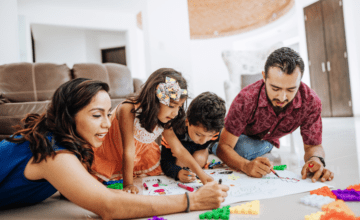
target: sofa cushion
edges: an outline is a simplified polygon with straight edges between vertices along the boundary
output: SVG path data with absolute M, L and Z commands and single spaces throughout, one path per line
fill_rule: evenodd
M 51 102 L 49 101 L 41 101 L 37 102 L 33 102 L 13 103 L 5 103 L 0 105 L 0 134 L 5 134 L 9 135 L 16 131 L 11 127 L 18 124 L 19 124 L 21 119 L 22 119 L 29 113 L 36 113 L 40 114 L 44 112 L 46 108 L 46 106 Z
M 117 98 L 122 98 L 126 97 L 130 94 L 134 93 L 133 79 L 130 72 L 128 68 L 124 65 L 113 63 L 98 64 L 92 63 L 84 63 L 82 64 L 75 64 L 72 69 L 74 78 L 80 78 L 80 77 L 93 79 L 98 80 L 105 82 L 109 84 L 110 89 L 109 93 L 112 99 Z
M 54 92 L 60 85 L 71 79 L 70 70 L 65 64 L 60 65 L 47 63 L 15 63 L 11 64 L 0 65 L 0 93 L 11 102 L 18 102 L 41 101 L 52 99 L 51 98 Z

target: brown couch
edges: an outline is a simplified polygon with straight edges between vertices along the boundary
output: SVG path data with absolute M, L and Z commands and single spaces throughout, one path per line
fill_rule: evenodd
M 81 64 L 75 64 L 71 70 L 65 63 L 61 65 L 49 63 L 16 63 L 12 64 L 0 65 L 0 140 L 10 135 L 15 131 L 12 126 L 19 124 L 21 119 L 28 113 L 42 113 L 45 109 L 56 89 L 62 84 L 72 79 L 81 77 L 95 79 L 103 81 L 109 84 L 110 88 L 110 95 L 113 108 L 114 107 L 128 97 L 139 91 L 142 84 L 141 79 L 132 78 L 130 71 L 126 66 L 114 63 L 98 64 L 87 63 Z

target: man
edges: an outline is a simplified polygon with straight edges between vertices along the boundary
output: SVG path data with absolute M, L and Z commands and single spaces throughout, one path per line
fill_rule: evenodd
M 225 121 L 225 126 L 221 134 L 218 146 L 215 146 L 210 150 L 229 166 L 235 169 L 239 169 L 249 176 L 256 177 L 261 177 L 271 172 L 270 169 L 272 165 L 268 159 L 260 156 L 271 151 L 274 146 L 279 148 L 279 138 L 294 131 L 300 126 L 303 140 L 305 153 L 304 157 L 305 163 L 301 172 L 303 180 L 309 174 L 313 173 L 312 181 L 316 182 L 320 177 L 322 182 L 331 180 L 335 177 L 331 171 L 325 168 L 325 153 L 322 144 L 321 101 L 314 91 L 301 81 L 304 70 L 304 64 L 302 58 L 294 50 L 284 47 L 274 51 L 267 59 L 265 66 L 265 72 L 263 71 L 263 80 L 260 80 L 244 88 L 237 96 L 232 103 Z

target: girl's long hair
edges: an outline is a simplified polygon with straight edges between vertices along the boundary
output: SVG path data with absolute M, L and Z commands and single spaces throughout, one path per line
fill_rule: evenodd
M 50 142 L 46 136 L 52 133 L 56 142 L 67 150 L 75 154 L 87 169 L 90 173 L 94 156 L 91 146 L 80 136 L 76 133 L 75 115 L 82 109 L 89 104 L 94 96 L 101 90 L 108 92 L 109 88 L 108 84 L 100 81 L 82 78 L 77 78 L 63 84 L 56 90 L 48 107 L 41 115 L 37 114 L 28 114 L 22 121 L 22 125 L 14 126 L 17 130 L 11 137 L 7 138 L 8 141 L 16 143 L 20 143 L 26 141 L 30 141 L 30 149 L 32 152 L 34 159 L 34 163 L 38 163 L 44 160 L 46 161 L 46 157 L 50 156 L 54 157 L 56 154 Z
M 175 79 L 181 88 L 187 90 L 187 83 L 185 79 L 180 72 L 178 72 L 171 68 L 160 68 L 151 74 L 143 86 L 139 94 L 131 99 L 124 102 L 125 103 L 140 104 L 138 108 L 132 110 L 132 113 L 139 113 L 135 115 L 139 120 L 142 127 L 146 129 L 150 133 L 152 133 L 155 127 L 158 125 L 166 129 L 171 128 L 177 132 L 183 132 L 185 129 L 185 115 L 184 106 L 181 107 L 176 117 L 165 124 L 158 120 L 158 115 L 160 108 L 160 104 L 159 100 L 156 95 L 156 90 L 157 86 L 161 83 L 165 83 L 166 76 Z M 180 99 L 187 98 L 187 95 L 181 95 Z

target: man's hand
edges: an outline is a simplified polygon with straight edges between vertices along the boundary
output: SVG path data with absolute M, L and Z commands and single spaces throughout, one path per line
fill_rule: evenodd
M 272 168 L 272 165 L 268 158 L 260 157 L 258 157 L 253 160 L 246 163 L 242 171 L 248 175 L 248 176 L 261 178 L 261 177 L 270 173 L 271 172 L 270 168 Z
M 306 179 L 307 175 L 309 174 L 313 174 L 312 178 L 312 182 L 316 182 L 319 178 L 321 178 L 321 182 L 330 181 L 334 178 L 334 173 L 329 170 L 324 168 L 322 163 L 321 162 L 318 158 L 311 158 L 310 160 L 305 163 L 301 171 L 302 179 Z
M 182 169 L 178 172 L 178 178 L 181 182 L 186 183 L 192 182 L 196 180 L 196 176 L 195 173 Z

